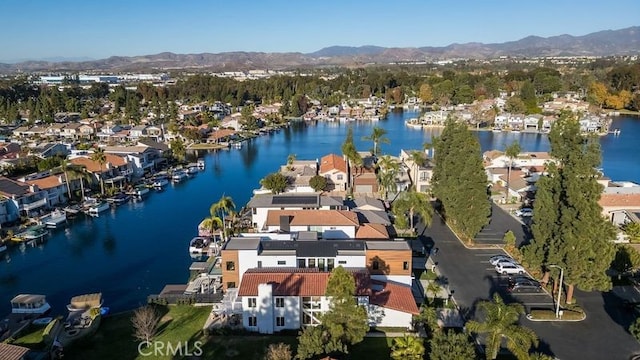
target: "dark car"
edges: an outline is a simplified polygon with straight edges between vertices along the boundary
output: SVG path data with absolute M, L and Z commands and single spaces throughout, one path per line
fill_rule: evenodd
M 542 287 L 539 282 L 530 278 L 526 277 L 510 277 L 508 281 L 507 291 L 512 292 L 538 292 L 542 291 Z

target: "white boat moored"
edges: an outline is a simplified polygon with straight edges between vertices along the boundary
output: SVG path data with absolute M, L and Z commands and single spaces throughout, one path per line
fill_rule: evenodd
M 35 314 L 40 315 L 44 314 L 51 309 L 44 295 L 30 294 L 21 294 L 14 297 L 11 301 L 12 314 Z

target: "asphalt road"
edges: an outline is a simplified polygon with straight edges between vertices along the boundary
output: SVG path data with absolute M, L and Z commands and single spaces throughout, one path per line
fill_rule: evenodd
M 592 359 L 627 359 L 634 354 L 640 354 L 640 345 L 626 330 L 635 316 L 621 306 L 621 300 L 612 293 L 588 292 L 576 291 L 575 296 L 587 315 L 586 320 L 579 322 L 532 322 L 523 317 L 520 324 L 532 328 L 540 338 L 540 351 L 551 354 L 562 360 L 573 359 L 587 360 Z M 447 279 L 454 298 L 467 318 L 473 317 L 475 302 L 490 299 L 495 292 L 499 292 L 507 302 L 519 301 L 527 308 L 553 308 L 553 300 L 549 294 L 508 294 L 505 290 L 505 279 L 497 275 L 488 262 L 488 258 L 492 255 L 501 253 L 501 250 L 471 250 L 464 247 L 441 219 L 436 214 L 429 229 L 425 229 L 423 224 L 419 225 L 418 232 L 423 243 L 427 248 L 437 247 L 439 252 L 431 257 L 436 262 L 441 274 Z M 495 243 L 506 231 L 511 230 L 516 234 L 519 243 L 526 241 L 527 228 L 516 219 L 495 205 L 492 212 L 492 221 L 483 232 L 482 243 L 488 244 Z

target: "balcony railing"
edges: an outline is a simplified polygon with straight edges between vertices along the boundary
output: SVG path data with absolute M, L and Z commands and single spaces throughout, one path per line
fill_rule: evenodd
M 20 205 L 20 210 L 30 211 L 31 210 L 47 205 L 47 200 L 48 199 L 44 198 L 30 203 Z

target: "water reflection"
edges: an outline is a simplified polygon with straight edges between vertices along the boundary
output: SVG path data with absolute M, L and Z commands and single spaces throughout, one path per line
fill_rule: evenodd
M 256 144 L 256 139 L 251 139 L 243 143 L 243 147 L 239 150 L 241 154 L 242 161 L 245 166 L 245 169 L 251 169 L 253 166 L 258 155 L 258 147 Z

